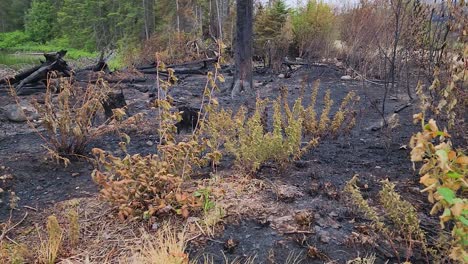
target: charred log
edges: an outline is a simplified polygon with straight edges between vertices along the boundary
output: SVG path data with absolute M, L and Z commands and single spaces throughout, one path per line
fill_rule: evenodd
M 182 120 L 175 125 L 177 129 L 177 133 L 179 134 L 184 130 L 187 132 L 191 132 L 196 129 L 198 123 L 199 109 L 194 108 L 189 106 L 179 106 L 178 109 L 180 111 Z
M 113 115 L 113 109 L 121 108 L 127 106 L 124 95 L 122 91 L 119 92 L 113 92 L 109 94 L 106 100 L 102 104 L 104 109 L 105 115 L 107 119 L 111 118 Z
M 62 50 L 61 51 L 52 53 L 44 53 L 45 61 L 40 65 L 24 71 L 18 74 L 12 78 L 8 78 L 0 80 L 0 84 L 9 84 L 14 85 L 16 90 L 17 94 L 22 94 L 24 88 L 31 84 L 39 82 L 47 82 L 51 72 L 58 72 L 57 76 L 64 76 L 69 77 L 71 74 L 71 69 L 63 58 L 68 51 Z

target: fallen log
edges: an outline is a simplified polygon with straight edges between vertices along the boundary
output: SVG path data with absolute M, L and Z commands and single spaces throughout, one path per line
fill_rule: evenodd
M 282 64 L 287 66 L 290 70 L 292 70 L 292 66 L 306 66 L 319 67 L 323 67 L 339 71 L 335 68 L 328 64 L 320 63 L 311 63 L 300 61 L 292 61 L 285 59 L 282 63 Z
M 24 86 L 21 95 L 29 95 L 38 93 L 42 93 L 46 91 L 47 87 L 44 83 L 39 82 L 39 83 L 28 84 Z M 9 86 L 0 86 L 0 93 L 3 94 L 9 94 L 11 90 Z
M 46 62 L 52 63 L 53 62 L 63 58 L 66 55 L 67 51 L 65 50 L 60 50 L 62 51 L 48 53 L 44 53 L 44 57 L 46 58 Z
M 147 80 L 148 79 L 141 77 L 140 79 L 139 77 L 135 78 L 124 79 L 120 79 L 104 77 L 101 79 L 100 78 L 86 79 L 76 79 L 77 82 L 90 83 L 95 83 L 103 79 L 105 81 L 108 83 L 137 83 L 146 82 Z
M 203 66 L 201 66 L 201 69 L 205 69 L 208 68 L 208 64 L 217 62 L 218 60 L 218 58 L 214 57 L 216 58 L 210 58 L 199 60 L 192 61 L 178 64 L 167 65 L 166 68 L 170 68 L 183 67 L 191 66 L 199 64 L 203 64 Z M 147 70 L 151 69 L 155 70 L 156 64 L 154 62 L 148 65 L 136 67 L 137 70 Z
M 213 58 L 209 58 L 200 60 L 198 60 L 184 63 L 168 65 L 167 68 L 185 67 L 188 66 L 200 64 L 202 63 L 203 64 L 202 68 L 205 69 L 208 67 L 208 63 L 214 63 L 218 61 L 218 58 L 217 57 Z
M 59 58 L 52 62 L 47 63 L 43 64 L 40 68 L 22 80 L 21 81 L 15 88 L 18 95 L 20 95 L 24 86 L 29 83 L 33 83 L 42 80 L 47 80 L 48 78 L 49 73 L 53 71 L 57 71 L 63 73 L 63 76 L 67 77 L 71 76 L 71 70 L 65 61 L 60 58 L 62 57 L 59 57 Z
M 183 68 L 181 69 L 171 69 L 173 70 L 175 75 L 182 74 L 189 74 L 202 75 L 206 75 L 207 73 L 207 71 L 202 68 L 193 69 L 189 68 Z M 159 72 L 154 69 L 150 70 L 138 70 L 142 73 L 147 74 L 156 74 Z M 168 72 L 166 71 L 159 71 L 160 76 L 161 75 L 168 76 Z
M 49 73 L 54 71 L 58 72 L 58 76 L 64 76 L 69 77 L 71 74 L 71 69 L 63 58 L 68 51 L 62 50 L 61 51 L 49 53 L 44 53 L 45 61 L 41 61 L 41 65 L 33 67 L 18 74 L 13 77 L 7 78 L 0 80 L 0 84 L 7 84 L 14 85 L 18 95 L 22 94 L 24 88 L 28 86 L 29 84 L 33 84 L 41 81 L 45 83 L 49 77 Z
M 19 82 L 23 79 L 25 78 L 36 71 L 42 66 L 40 65 L 23 71 L 12 77 L 6 78 L 0 80 L 0 84 L 15 84 Z

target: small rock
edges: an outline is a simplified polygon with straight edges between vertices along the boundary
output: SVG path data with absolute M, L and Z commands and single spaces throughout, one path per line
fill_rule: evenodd
M 6 181 L 7 180 L 13 179 L 13 175 L 9 174 L 5 174 L 1 176 L 0 175 L 0 180 Z
M 331 211 L 333 212 L 330 212 L 329 216 L 333 217 L 337 217 L 338 215 L 335 211 Z
M 340 78 L 342 80 L 346 80 L 346 81 L 350 80 L 354 80 L 353 79 L 350 75 L 345 75 Z
M 328 232 L 323 230 L 319 233 L 319 238 L 321 242 L 325 243 L 329 243 L 329 242 L 331 239 Z
M 285 78 L 285 74 L 280 74 L 279 73 L 278 78 Z
M 379 166 L 375 166 L 376 169 L 381 169 L 383 167 Z
M 38 186 L 37 185 L 36 190 L 42 190 L 44 188 L 42 186 Z
M 304 196 L 304 193 L 300 191 L 297 187 L 289 185 L 279 185 L 277 188 L 277 194 L 279 199 L 287 202 L 291 202 L 295 200 L 296 198 Z
M 27 121 L 27 118 L 21 110 L 20 107 L 14 104 L 12 104 L 4 107 L 3 106 L 3 111 L 8 120 L 15 122 L 23 122 Z
M 15 122 L 24 122 L 28 120 L 29 119 L 30 120 L 37 119 L 38 117 L 37 111 L 30 105 L 22 106 L 15 104 L 10 104 L 5 106 L 1 109 L 4 114 L 7 118 L 9 120 Z
M 155 144 L 151 141 L 147 141 L 146 143 L 148 146 L 152 146 Z
M 262 86 L 262 83 L 257 81 L 255 81 L 253 85 L 254 85 L 255 88 L 260 88 L 258 87 Z
M 157 230 L 159 228 L 159 224 L 157 223 L 153 223 L 151 227 L 152 230 Z

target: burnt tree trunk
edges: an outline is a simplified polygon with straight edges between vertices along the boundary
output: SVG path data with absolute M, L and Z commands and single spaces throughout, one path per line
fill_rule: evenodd
M 234 85 L 232 89 L 231 96 L 234 97 L 243 90 L 249 94 L 253 94 L 252 70 L 253 71 L 252 65 L 253 43 L 253 0 L 241 0 L 237 2 L 237 18 L 236 25 L 235 48 L 235 53 L 234 53 L 236 69 L 234 79 Z

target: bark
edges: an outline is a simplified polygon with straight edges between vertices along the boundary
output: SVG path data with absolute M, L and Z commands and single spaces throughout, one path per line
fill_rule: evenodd
M 234 97 L 243 90 L 249 94 L 253 94 L 252 68 L 253 40 L 253 0 L 244 0 L 242 1 L 237 1 L 237 12 L 235 48 L 235 53 L 234 53 L 236 69 L 233 88 L 231 94 L 232 97 Z

